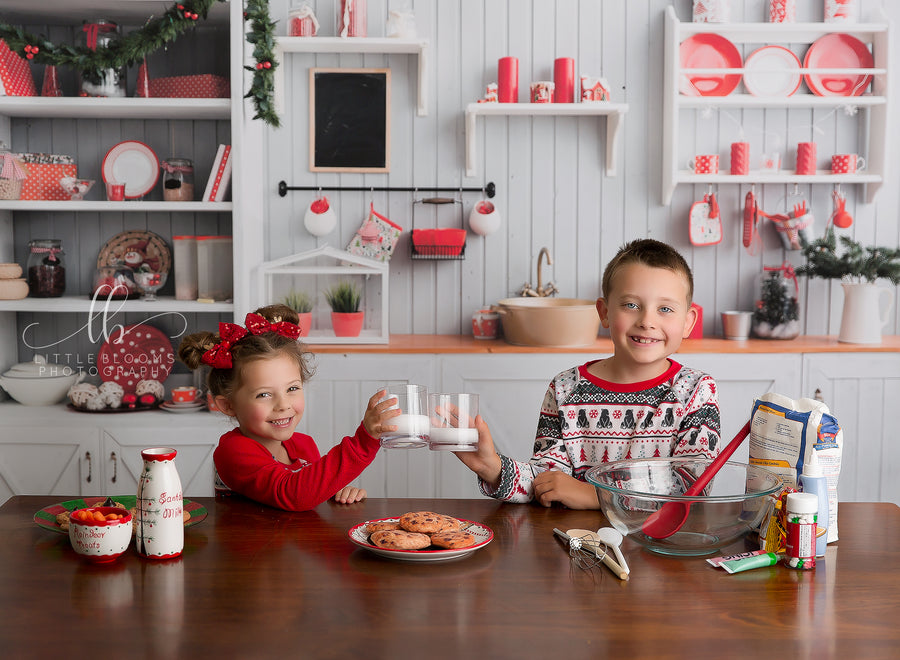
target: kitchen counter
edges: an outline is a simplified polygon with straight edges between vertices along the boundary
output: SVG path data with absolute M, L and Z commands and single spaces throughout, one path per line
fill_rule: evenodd
M 471 354 L 562 353 L 611 354 L 613 350 L 612 341 L 607 337 L 598 338 L 593 345 L 582 347 L 536 347 L 511 345 L 502 339 L 488 340 L 476 339 L 470 335 L 450 335 L 392 334 L 388 344 L 309 344 L 311 352 L 322 354 L 349 354 L 354 353 L 377 354 Z M 900 336 L 884 336 L 881 345 L 839 343 L 836 336 L 801 336 L 792 340 L 770 340 L 752 339 L 740 341 L 717 338 L 692 339 L 684 340 L 679 353 L 686 354 L 710 353 L 719 354 L 766 354 L 779 353 L 802 354 L 807 353 L 900 352 Z
M 587 572 L 577 567 L 552 529 L 597 528 L 605 523 L 598 512 L 501 503 L 488 499 L 372 498 L 350 506 L 327 502 L 306 513 L 284 512 L 238 498 L 199 498 L 209 517 L 186 530 L 183 557 L 166 561 L 143 560 L 131 548 L 113 564 L 92 565 L 74 553 L 66 536 L 39 527 L 31 520 L 37 510 L 69 498 L 16 496 L 0 508 L 0 637 L 5 657 L 21 659 L 57 657 L 164 658 L 397 658 L 420 656 L 435 659 L 532 657 L 581 658 L 895 657 L 900 644 L 896 615 L 900 608 L 900 571 L 896 571 L 896 551 L 900 536 L 900 507 L 885 503 L 840 503 L 840 538 L 809 573 L 776 566 L 730 575 L 699 558 L 673 558 L 648 553 L 626 536 L 622 549 L 631 568 L 630 580 L 621 581 L 602 565 Z M 347 531 L 359 523 L 415 510 L 432 510 L 481 523 L 493 530 L 493 541 L 469 556 L 438 562 L 410 562 L 384 558 L 351 543 Z M 735 552 L 752 547 L 748 539 L 729 546 Z

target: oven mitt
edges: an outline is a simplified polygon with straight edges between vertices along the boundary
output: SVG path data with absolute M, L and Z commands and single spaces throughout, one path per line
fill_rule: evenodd
M 347 247 L 349 253 L 384 262 L 389 261 L 403 228 L 374 210 L 374 203 L 370 203 L 370 214 L 352 239 Z
M 694 246 L 715 245 L 722 241 L 723 235 L 719 208 L 714 194 L 706 194 L 702 202 L 695 202 L 691 207 L 689 215 L 689 235 L 690 241 Z

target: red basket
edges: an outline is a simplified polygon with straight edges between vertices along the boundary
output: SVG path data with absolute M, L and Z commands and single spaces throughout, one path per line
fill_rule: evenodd
M 412 238 L 413 256 L 437 258 L 458 258 L 462 256 L 465 247 L 466 229 L 440 228 L 441 229 L 412 229 Z

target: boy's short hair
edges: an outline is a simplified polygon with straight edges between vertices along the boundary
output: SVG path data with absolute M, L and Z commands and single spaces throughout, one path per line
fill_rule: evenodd
M 692 303 L 693 291 L 693 279 L 690 267 L 682 255 L 669 245 L 653 239 L 637 239 L 624 245 L 607 265 L 604 271 L 602 279 L 602 296 L 607 299 L 611 291 L 613 280 L 623 266 L 634 263 L 638 263 L 653 268 L 663 268 L 684 276 L 688 285 L 688 303 Z

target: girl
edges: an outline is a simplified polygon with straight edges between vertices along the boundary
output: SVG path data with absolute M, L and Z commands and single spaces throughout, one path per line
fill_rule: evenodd
M 264 504 L 292 511 L 308 510 L 332 497 L 339 503 L 353 503 L 366 498 L 365 490 L 348 486 L 374 459 L 380 446 L 377 433 L 395 428 L 384 424 L 401 411 L 389 408 L 393 402 L 381 390 L 370 399 L 361 424 L 353 436 L 344 437 L 340 444 L 321 456 L 312 437 L 295 431 L 305 409 L 303 385 L 311 377 L 310 354 L 298 340 L 300 333 L 297 313 L 283 305 L 272 305 L 247 315 L 244 327 L 228 323 L 219 323 L 219 335 L 200 331 L 184 338 L 178 350 L 179 357 L 192 371 L 204 365 L 212 367 L 208 376 L 208 387 L 216 408 L 236 420 L 238 427 L 222 436 L 214 453 L 218 489 L 232 490 Z

